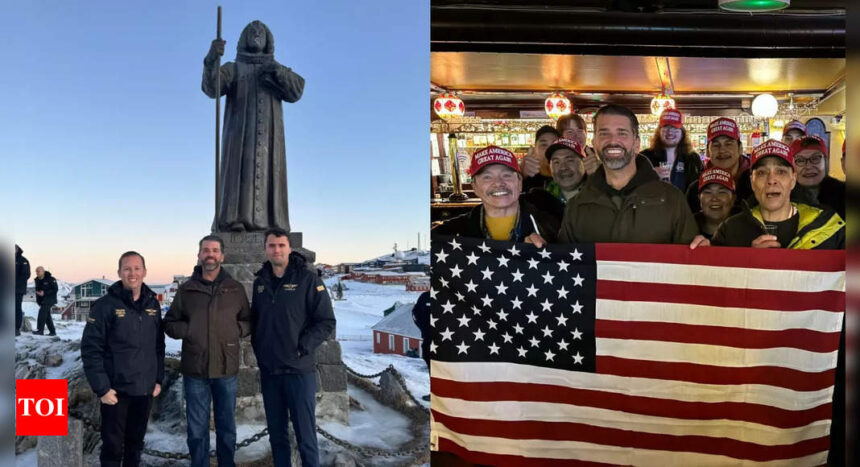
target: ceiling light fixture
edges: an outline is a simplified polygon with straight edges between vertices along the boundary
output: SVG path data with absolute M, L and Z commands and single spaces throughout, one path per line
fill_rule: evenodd
M 719 0 L 719 6 L 720 8 L 727 11 L 738 12 L 767 12 L 780 10 L 789 7 L 790 3 L 790 0 Z
M 562 115 L 566 115 L 571 113 L 573 109 L 570 100 L 561 92 L 553 92 L 545 101 L 545 110 L 548 116 L 554 120 L 558 120 Z

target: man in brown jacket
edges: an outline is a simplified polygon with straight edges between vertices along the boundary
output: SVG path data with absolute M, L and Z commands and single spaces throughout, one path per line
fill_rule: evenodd
M 236 400 L 240 339 L 250 334 L 250 309 L 244 287 L 220 267 L 224 257 L 222 238 L 210 234 L 199 241 L 198 264 L 195 268 L 192 277 L 180 287 L 163 321 L 166 334 L 176 339 L 182 339 L 181 370 L 184 382 L 187 424 L 187 440 L 192 466 L 209 466 L 209 430 L 210 402 L 214 407 L 214 417 L 216 433 L 216 455 L 219 466 L 234 466 L 236 431 L 234 415 Z
M 595 242 L 688 244 L 692 247 L 708 244 L 704 237 L 698 235 L 697 225 L 682 193 L 670 184 L 661 182 L 647 158 L 638 155 L 640 147 L 639 126 L 636 115 L 626 107 L 610 104 L 600 108 L 594 118 L 594 146 L 600 156 L 602 164 L 593 175 L 589 176 L 582 191 L 567 204 L 559 236 L 559 243 Z

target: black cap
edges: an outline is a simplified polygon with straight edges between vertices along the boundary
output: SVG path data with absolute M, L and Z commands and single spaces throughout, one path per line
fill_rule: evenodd
M 560 137 L 560 135 L 557 130 L 553 127 L 549 125 L 544 125 L 537 130 L 535 138 L 536 140 L 538 139 L 544 134 L 548 133 L 552 133 L 556 138 Z

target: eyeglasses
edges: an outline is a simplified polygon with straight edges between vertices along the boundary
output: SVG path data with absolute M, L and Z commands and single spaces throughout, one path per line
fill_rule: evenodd
M 795 159 L 795 164 L 798 166 L 818 165 L 823 159 L 823 155 L 819 154 L 806 158 L 799 158 Z

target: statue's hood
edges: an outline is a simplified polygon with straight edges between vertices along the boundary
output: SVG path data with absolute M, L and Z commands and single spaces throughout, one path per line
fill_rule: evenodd
M 266 25 L 258 20 L 250 22 L 244 29 L 237 44 L 237 54 L 263 55 L 273 55 L 274 51 L 274 42 L 272 33 Z M 260 53 L 252 53 L 247 46 L 247 39 L 254 27 L 260 27 L 265 31 L 266 39 L 266 44 L 263 51 Z

